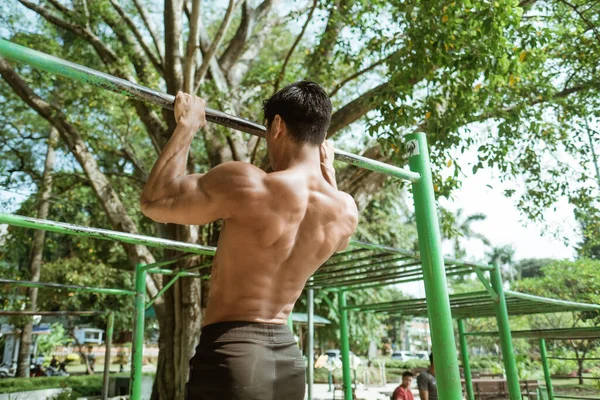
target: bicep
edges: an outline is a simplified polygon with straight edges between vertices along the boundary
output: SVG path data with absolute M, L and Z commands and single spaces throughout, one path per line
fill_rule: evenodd
M 186 225 L 203 225 L 221 219 L 230 219 L 243 201 L 246 193 L 259 190 L 260 184 L 258 175 L 248 171 L 249 167 L 256 168 L 249 164 L 237 163 L 226 163 L 214 168 L 205 174 L 196 174 L 179 177 L 171 183 L 169 190 L 169 196 L 161 200 L 162 204 L 156 206 L 157 210 L 151 218 L 159 222 L 165 222 Z

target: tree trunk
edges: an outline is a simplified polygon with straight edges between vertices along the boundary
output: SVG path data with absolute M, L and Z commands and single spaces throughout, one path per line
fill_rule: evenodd
M 58 131 L 53 127 L 51 127 L 47 143 L 47 150 L 42 181 L 40 189 L 41 194 L 37 212 L 37 218 L 42 219 L 46 219 L 48 215 L 49 205 L 49 200 L 52 190 L 52 173 L 54 168 L 55 158 L 55 152 L 54 148 L 58 139 Z M 32 334 L 33 322 L 31 317 L 21 331 L 20 344 L 20 348 L 18 357 L 17 374 L 18 377 L 29 377 L 30 365 L 30 351 L 32 340 Z M 35 282 L 39 280 L 40 276 L 45 235 L 45 230 L 35 230 L 30 257 L 30 271 L 31 275 L 30 280 Z M 31 311 L 35 311 L 37 307 L 37 300 L 38 288 L 28 288 L 29 308 Z
M 584 384 L 583 379 L 583 371 L 584 367 L 583 366 L 584 362 L 584 358 L 583 357 L 577 359 L 578 367 L 578 379 L 579 385 L 583 385 Z

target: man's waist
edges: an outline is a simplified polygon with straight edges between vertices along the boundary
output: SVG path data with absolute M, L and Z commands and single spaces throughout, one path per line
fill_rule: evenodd
M 212 342 L 220 340 L 247 339 L 258 340 L 273 343 L 282 343 L 295 342 L 293 335 L 288 326 L 284 324 L 269 323 L 242 321 L 222 321 L 206 325 L 202 328 L 201 337 L 201 343 L 204 341 Z

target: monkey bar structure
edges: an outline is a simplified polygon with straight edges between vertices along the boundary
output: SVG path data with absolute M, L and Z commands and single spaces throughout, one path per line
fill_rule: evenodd
M 344 399 L 352 400 L 349 352 L 348 326 L 345 291 L 418 280 L 424 280 L 427 313 L 431 326 L 432 345 L 437 367 L 437 382 L 441 400 L 462 400 L 462 392 L 446 275 L 474 272 L 479 275 L 490 268 L 485 266 L 479 267 L 447 259 L 448 272 L 442 254 L 440 233 L 426 135 L 421 132 L 405 136 L 409 170 L 338 150 L 334 151 L 336 160 L 408 181 L 412 184 L 420 254 L 413 253 L 387 247 L 354 242 L 350 251 L 333 257 L 308 283 L 309 300 L 315 288 L 333 287 L 339 290 L 339 304 L 341 323 Z M 173 109 L 174 97 L 104 73 L 97 71 L 0 39 L 0 57 L 32 66 L 37 69 L 95 86 L 169 109 Z M 62 223 L 2 214 L 0 222 L 23 227 L 149 246 L 196 254 L 212 254 L 215 249 L 204 246 L 99 229 L 76 226 Z M 146 303 L 145 281 L 147 273 L 168 273 L 174 275 L 173 279 L 162 288 L 160 294 L 177 279 L 191 272 L 164 270 L 164 262 L 151 265 L 137 265 L 135 273 L 135 314 L 132 368 L 131 400 L 141 399 L 141 372 L 144 314 Z M 265 128 L 261 125 L 211 109 L 206 109 L 206 120 L 264 138 Z M 309 398 L 312 398 L 312 358 L 309 354 Z M 309 305 L 309 333 L 312 328 L 312 305 Z M 312 353 L 312 344 L 309 339 L 309 348 Z
M 0 310 L 0 316 L 43 316 L 82 317 L 98 315 L 107 315 L 104 367 L 101 394 L 103 400 L 107 400 L 108 396 L 112 343 L 114 328 L 114 311 L 110 310 L 106 311 L 34 311 Z M 117 295 L 133 295 L 135 292 L 123 290 L 121 293 L 117 293 L 118 289 L 97 288 L 72 285 L 63 285 L 52 283 L 0 279 L 0 286 L 9 285 L 15 287 L 35 287 L 40 288 L 67 289 L 70 291 L 76 291 L 98 293 Z
M 548 330 L 511 332 L 508 319 L 509 315 L 520 315 L 580 311 L 600 311 L 600 305 L 580 303 L 542 297 L 504 289 L 501 281 L 499 266 L 488 267 L 489 281 L 480 267 L 474 269 L 486 291 L 449 295 L 452 316 L 456 319 L 465 383 L 467 400 L 475 400 L 472 383 L 466 335 L 498 336 L 500 340 L 504 367 L 510 399 L 518 400 L 522 398 L 517 368 L 512 343 L 513 336 L 539 338 L 542 354 L 542 363 L 548 389 L 549 397 L 553 398 L 547 363 L 545 359 L 545 345 L 544 338 L 559 338 L 565 335 L 575 338 L 598 337 L 600 330 L 591 328 L 563 330 Z M 346 304 L 343 291 L 338 294 L 340 298 L 339 314 L 346 320 L 348 311 L 357 311 L 419 317 L 428 316 L 426 298 L 411 299 L 371 304 Z M 485 318 L 496 317 L 499 332 L 465 333 L 464 318 Z M 437 366 L 437 356 L 433 353 Z
M 578 327 L 574 328 L 541 329 L 525 330 L 519 330 L 510 332 L 513 338 L 529 339 L 531 340 L 535 339 L 539 340 L 540 358 L 544 375 L 546 397 L 541 398 L 551 400 L 562 398 L 569 399 L 594 400 L 599 400 L 600 398 L 595 398 L 576 396 L 569 396 L 555 395 L 554 393 L 548 360 L 554 357 L 548 357 L 546 343 L 547 340 L 579 340 L 583 339 L 594 340 L 600 340 L 600 327 Z M 498 336 L 499 332 L 465 332 L 464 329 L 463 319 L 457 321 L 459 324 L 459 333 L 461 341 L 466 341 L 466 336 L 494 337 Z M 467 351 L 461 347 L 461 351 L 463 360 L 463 365 L 466 383 L 467 370 L 470 371 L 469 362 L 469 357 Z M 599 311 L 600 306 L 578 308 L 582 304 L 578 304 L 568 311 L 589 310 Z M 467 385 L 468 400 L 474 400 L 473 389 L 469 378 L 469 385 Z

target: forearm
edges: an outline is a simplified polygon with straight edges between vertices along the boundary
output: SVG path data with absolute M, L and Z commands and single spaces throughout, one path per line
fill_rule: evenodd
M 186 174 L 186 169 L 187 159 L 192 141 L 198 128 L 196 125 L 181 121 L 177 126 L 171 137 L 153 167 L 142 192 L 141 200 L 142 204 L 156 201 L 169 196 L 169 189 L 172 184 L 177 178 Z

